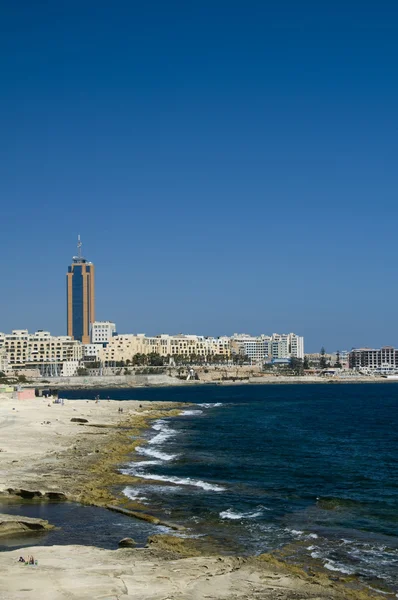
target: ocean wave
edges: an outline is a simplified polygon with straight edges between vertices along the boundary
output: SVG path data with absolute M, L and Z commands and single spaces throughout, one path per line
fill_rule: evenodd
M 164 461 L 169 461 L 174 459 L 179 455 L 175 454 L 169 454 L 153 449 L 145 447 L 137 446 L 136 448 L 136 452 L 141 455 L 152 457 Z M 140 467 L 144 466 L 142 462 L 138 463 Z M 151 460 L 148 464 L 153 464 Z
M 161 475 L 142 472 L 140 470 L 136 470 L 134 473 L 135 476 L 145 479 L 164 482 L 168 482 L 174 484 L 188 486 L 192 486 L 196 487 L 201 488 L 206 491 L 223 491 L 226 489 L 219 485 L 213 484 L 200 480 L 196 480 L 189 478 L 181 478 L 174 476 L 167 476 Z
M 189 416 L 198 414 L 202 414 L 204 412 L 201 410 L 186 410 L 181 413 L 182 416 Z
M 202 403 L 197 405 L 203 407 L 205 408 L 208 408 L 219 407 L 223 405 L 223 403 L 219 402 L 215 402 L 217 403 Z
M 255 518 L 262 515 L 264 509 L 261 509 L 256 511 L 244 513 L 234 512 L 233 509 L 228 509 L 219 513 L 219 516 L 223 519 L 239 520 L 246 519 L 250 519 Z
M 160 419 L 153 424 L 152 428 L 153 430 L 160 432 L 147 442 L 152 445 L 160 444 L 177 434 L 177 431 L 170 428 L 164 420 Z
M 305 533 L 304 531 L 295 529 L 285 528 L 285 531 L 297 537 L 307 539 L 318 539 L 318 535 L 314 533 Z
M 136 501 L 143 501 L 148 499 L 144 496 L 141 496 L 141 489 L 128 486 L 122 491 L 124 495 L 131 500 Z
M 323 564 L 324 568 L 328 569 L 328 570 L 341 572 L 347 574 L 354 574 L 355 570 L 350 569 L 345 566 L 342 565 L 337 563 L 331 559 L 329 559 Z

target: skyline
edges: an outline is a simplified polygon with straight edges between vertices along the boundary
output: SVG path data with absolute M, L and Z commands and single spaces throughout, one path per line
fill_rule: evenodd
M 0 303 L 0 331 L 22 328 L 65 334 L 65 270 L 73 254 L 75 236 L 81 232 L 85 256 L 96 265 L 97 319 L 115 321 L 120 332 L 220 334 L 295 331 L 305 337 L 307 352 L 391 345 L 398 347 L 398 330 L 394 302 L 398 289 L 394 271 L 397 206 L 397 106 L 398 7 L 389 2 L 364 2 L 359 13 L 354 2 L 321 6 L 314 2 L 265 6 L 263 2 L 201 3 L 200 7 L 179 2 L 139 4 L 93 2 L 43 7 L 24 2 L 0 8 L 3 83 L 0 118 L 2 132 L 0 250 L 3 257 Z

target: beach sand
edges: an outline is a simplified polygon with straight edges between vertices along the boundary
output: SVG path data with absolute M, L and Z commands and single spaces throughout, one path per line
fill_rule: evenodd
M 195 600 L 218 598 L 244 599 L 277 598 L 282 599 L 389 598 L 364 589 L 350 588 L 351 583 L 336 575 L 333 579 L 321 573 L 309 572 L 284 564 L 270 555 L 248 558 L 230 557 L 217 554 L 205 555 L 189 540 L 159 535 L 150 539 L 147 548 L 108 550 L 85 546 L 67 546 L 37 547 L 0 553 L 0 600 L 45 599 L 82 600 L 86 599 Z M 74 401 L 66 400 L 64 406 L 43 398 L 20 401 L 0 398 L 0 497 L 66 498 L 101 506 L 119 502 L 109 490 L 110 486 L 124 481 L 124 476 L 117 473 L 117 464 L 140 442 L 139 435 L 150 419 L 178 413 L 178 404 L 160 402 Z M 32 554 L 38 562 L 37 567 L 18 562 L 20 554 L 26 557 Z M 86 423 L 72 422 L 76 419 L 87 419 Z M 117 411 L 123 406 L 123 414 Z

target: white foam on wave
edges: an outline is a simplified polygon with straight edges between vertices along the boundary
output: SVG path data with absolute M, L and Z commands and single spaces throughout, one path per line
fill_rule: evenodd
M 204 412 L 201 410 L 186 410 L 181 413 L 182 416 L 191 416 L 199 414 L 201 414 Z
M 167 476 L 155 474 L 147 473 L 141 471 L 137 469 L 134 473 L 134 475 L 143 479 L 166 482 L 179 485 L 199 487 L 207 491 L 223 491 L 226 489 L 219 485 L 209 483 L 204 481 L 191 479 L 192 478 L 181 478 L 174 476 Z
M 347 574 L 352 574 L 356 572 L 352 570 L 342 566 L 343 565 L 338 564 L 334 561 L 330 559 L 329 559 L 324 563 L 324 567 L 329 570 L 341 572 Z
M 136 448 L 136 452 L 141 455 L 152 457 L 156 458 L 163 461 L 169 461 L 174 459 L 179 455 L 175 454 L 169 454 L 153 449 L 145 447 L 137 446 Z M 139 465 L 140 467 L 144 466 L 142 461 Z M 153 464 L 152 461 L 148 464 Z
M 168 425 L 164 420 L 160 419 L 153 424 L 152 428 L 153 430 L 160 432 L 147 442 L 152 445 L 160 444 L 164 442 L 171 437 L 173 437 L 177 432 L 169 427 Z
M 134 475 L 138 468 L 146 467 L 147 466 L 158 465 L 162 464 L 161 461 L 157 460 L 152 460 L 150 461 L 141 461 L 134 463 L 130 463 L 130 465 L 126 467 L 119 470 L 121 474 L 126 475 Z
M 219 407 L 223 405 L 223 403 L 219 402 L 215 403 L 202 403 L 197 405 L 203 407 L 205 408 L 208 408 Z
M 123 490 L 123 494 L 131 500 L 136 501 L 143 501 L 148 499 L 144 496 L 141 496 L 141 491 L 139 488 L 135 488 L 128 486 Z
M 219 516 L 223 519 L 238 520 L 255 518 L 261 516 L 264 509 L 261 509 L 256 511 L 244 513 L 234 512 L 231 508 L 221 512 L 220 511 Z
M 292 529 L 288 529 L 288 528 L 284 530 L 286 531 L 293 534 L 293 535 L 300 536 L 304 534 L 304 531 Z

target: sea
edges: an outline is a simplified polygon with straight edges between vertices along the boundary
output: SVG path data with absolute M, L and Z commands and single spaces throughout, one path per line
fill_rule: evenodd
M 249 555 L 273 551 L 281 551 L 287 560 L 300 565 L 316 564 L 336 574 L 355 575 L 375 589 L 393 589 L 398 595 L 398 383 L 372 384 L 204 385 L 135 389 L 62 391 L 63 398 L 92 400 L 99 394 L 101 402 L 107 399 L 182 402 L 187 403 L 180 416 L 153 420 L 142 436 L 145 440 L 121 467 L 121 472 L 141 479 L 141 483 L 126 485 L 120 492 L 130 499 L 142 503 L 150 513 L 187 527 L 185 535 L 198 538 L 207 536 L 226 551 Z M 130 536 L 143 545 L 147 536 L 167 530 L 101 509 L 66 504 L 36 505 L 21 503 L 6 510 L 47 518 L 64 528 L 41 536 L 39 543 L 87 543 L 114 548 L 121 537 Z

